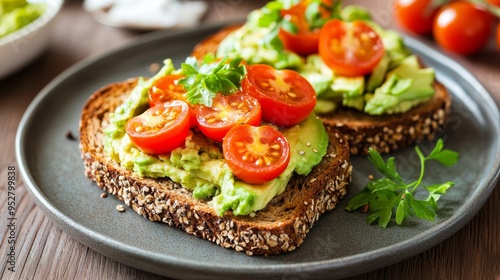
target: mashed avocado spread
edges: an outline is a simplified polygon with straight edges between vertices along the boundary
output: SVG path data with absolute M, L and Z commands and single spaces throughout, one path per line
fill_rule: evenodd
M 18 30 L 32 22 L 42 15 L 45 7 L 44 4 L 31 4 L 25 0 L 0 0 L 0 38 L 5 36 L 17 30 Z
M 328 144 L 328 138 L 327 133 L 321 121 L 313 113 L 304 121 L 294 126 L 281 130 L 290 143 L 291 151 L 290 162 L 286 170 L 278 178 L 261 185 L 253 185 L 247 184 L 237 179 L 226 164 L 220 147 L 203 136 L 195 132 L 186 139 L 184 146 L 177 148 L 170 153 L 156 156 L 145 154 L 133 144 L 125 131 L 125 124 L 127 120 L 141 113 L 148 108 L 148 90 L 156 81 L 167 74 L 180 71 L 175 69 L 171 60 L 165 60 L 164 65 L 158 74 L 149 79 L 139 79 L 138 83 L 124 103 L 116 109 L 111 116 L 109 126 L 105 129 L 104 146 L 106 154 L 126 168 L 141 176 L 157 178 L 167 177 L 193 192 L 194 198 L 210 200 L 216 211 L 220 216 L 231 209 L 235 215 L 249 215 L 265 207 L 273 197 L 283 192 L 293 174 L 307 175 L 322 159 L 326 152 Z
M 430 68 L 422 68 L 415 57 L 405 45 L 401 36 L 396 32 L 384 29 L 372 20 L 369 12 L 359 6 L 345 6 L 339 13 L 340 18 L 345 21 L 361 20 L 367 23 L 380 37 L 383 43 L 385 52 L 382 59 L 371 73 L 365 76 L 353 77 L 344 77 L 336 74 L 326 65 L 318 54 L 311 54 L 304 58 L 286 49 L 278 50 L 275 44 L 268 44 L 265 37 L 274 31 L 276 26 L 272 24 L 263 28 L 259 21 L 263 13 L 262 9 L 256 10 L 249 14 L 247 21 L 242 27 L 225 38 L 221 43 L 216 56 L 236 55 L 241 57 L 250 64 L 263 63 L 271 65 L 278 69 L 289 68 L 298 71 L 313 85 L 318 97 L 318 101 L 315 109 L 317 113 L 330 113 L 340 106 L 349 107 L 373 115 L 391 114 L 404 112 L 421 103 L 430 99 L 434 93 L 432 86 L 434 79 L 434 70 Z M 286 7 L 292 1 L 272 1 Z

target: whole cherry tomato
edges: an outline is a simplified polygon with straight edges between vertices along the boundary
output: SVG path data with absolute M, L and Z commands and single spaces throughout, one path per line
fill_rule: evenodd
M 433 34 L 436 41 L 441 47 L 451 52 L 468 55 L 476 52 L 484 46 L 488 40 L 491 33 L 492 25 L 492 17 L 490 13 L 481 6 L 468 2 L 451 2 L 441 8 L 435 18 L 433 26 Z
M 281 126 L 289 126 L 294 125 L 306 119 L 315 107 L 316 103 L 316 94 L 314 89 L 308 81 L 295 71 L 289 70 L 277 70 L 270 66 L 261 64 L 248 66 L 246 75 L 242 82 L 242 87 L 243 91 L 255 97 L 260 103 L 262 107 L 262 120 Z
M 238 124 L 229 131 L 223 141 L 223 153 L 227 163 L 233 174 L 243 181 L 252 184 L 261 184 L 269 181 L 277 177 L 287 168 L 290 158 L 290 147 L 287 139 L 283 134 L 272 126 L 266 125 L 257 127 L 244 124 Z
M 324 62 L 338 75 L 349 76 L 359 76 L 367 74 L 373 70 L 384 55 L 384 50 L 382 40 L 374 30 L 369 25 L 362 21 L 345 22 L 337 19 L 334 19 L 327 22 L 321 29 L 319 43 L 319 53 Z
M 435 5 L 433 0 L 395 0 L 394 5 L 394 14 L 396 19 L 400 26 L 407 30 L 411 32 L 419 35 L 423 35 L 430 34 L 432 30 L 433 20 L 437 12 L 439 7 Z
M 126 132 L 134 144 L 145 153 L 150 154 L 161 154 L 169 152 L 182 145 L 189 133 L 189 107 L 185 102 L 178 100 L 174 100 L 158 104 L 150 108 L 140 115 L 129 119 L 126 123 Z

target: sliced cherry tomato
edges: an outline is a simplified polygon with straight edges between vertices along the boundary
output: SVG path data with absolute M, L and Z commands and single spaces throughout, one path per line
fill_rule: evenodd
M 306 8 L 307 8 L 307 3 L 303 2 L 295 5 L 289 9 L 281 11 L 281 17 L 295 25 L 298 29 L 296 35 L 280 28 L 279 37 L 285 48 L 298 54 L 304 56 L 318 52 L 319 33 L 319 29 L 310 30 L 311 29 L 305 17 Z
M 394 5 L 394 14 L 396 19 L 400 26 L 409 31 L 419 35 L 426 35 L 432 33 L 432 27 L 434 18 L 439 8 L 435 3 L 437 1 L 429 0 L 395 0 Z
M 471 54 L 476 52 L 484 46 L 488 40 L 491 32 L 492 22 L 492 16 L 482 7 L 469 2 L 452 2 L 441 8 L 435 19 L 433 27 L 433 35 L 438 44 L 443 48 L 449 51 L 460 54 Z
M 262 107 L 262 118 L 266 121 L 281 126 L 289 126 L 294 125 L 306 119 L 315 107 L 316 101 L 316 94 L 310 83 L 297 72 L 290 70 L 277 70 L 268 65 L 256 64 L 248 67 L 246 75 L 242 82 L 242 87 L 243 91 L 255 97 L 260 103 Z
M 288 142 L 283 134 L 273 127 L 268 125 L 255 127 L 250 125 L 240 124 L 232 128 L 227 134 L 223 142 L 223 151 L 224 157 L 231 171 L 240 179 L 245 182 L 252 184 L 261 184 L 269 181 L 277 177 L 287 168 L 290 158 L 290 147 Z
M 487 0 L 485 1 L 493 5 L 500 7 L 500 0 Z
M 183 86 L 178 83 L 178 81 L 186 77 L 184 75 L 176 74 L 169 74 L 159 79 L 149 90 L 148 98 L 150 106 L 152 107 L 157 104 L 172 100 L 181 100 L 185 101 L 185 95 L 186 91 Z
M 196 114 L 199 128 L 203 134 L 214 141 L 221 142 L 231 128 L 237 124 L 245 123 L 251 125 L 259 125 L 261 120 L 262 111 L 261 106 L 257 99 L 247 94 L 240 92 L 226 96 L 219 94 L 212 100 L 212 107 L 202 106 L 199 107 Z
M 382 41 L 378 35 L 372 28 L 362 21 L 345 22 L 337 19 L 329 20 L 322 28 L 319 41 L 319 53 L 324 62 L 337 74 L 345 76 L 358 76 L 368 74 L 373 70 L 384 55 L 384 50 Z
M 185 97 L 186 91 L 183 86 L 178 83 L 181 79 L 185 78 L 185 76 L 180 74 L 170 74 L 161 78 L 149 89 L 148 96 L 149 103 L 151 107 L 155 106 L 156 104 L 161 103 L 172 100 L 180 100 L 185 102 L 189 105 L 190 109 L 190 121 L 191 127 L 197 127 L 196 114 L 196 110 L 198 106 L 189 103 Z
M 126 132 L 134 144 L 144 152 L 148 154 L 161 154 L 166 153 L 180 146 L 184 143 L 185 139 L 189 133 L 189 107 L 184 101 L 176 100 L 158 104 L 150 108 L 141 114 L 128 120 L 126 124 Z

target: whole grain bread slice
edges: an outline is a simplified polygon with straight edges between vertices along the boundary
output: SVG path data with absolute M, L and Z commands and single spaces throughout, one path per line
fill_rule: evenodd
M 451 96 L 442 84 L 437 81 L 433 85 L 436 93 L 430 100 L 417 106 L 404 113 L 376 116 L 367 114 L 357 110 L 344 107 L 338 109 L 331 113 L 319 115 L 327 128 L 339 130 L 347 137 L 352 155 L 366 155 L 370 147 L 381 153 L 388 153 L 427 140 L 434 140 L 443 132 L 446 127 L 451 104 Z M 215 54 L 221 41 L 232 32 L 238 29 L 242 25 L 232 25 L 224 28 L 203 40 L 195 46 L 191 55 L 201 60 L 205 54 L 211 53 Z
M 369 115 L 357 110 L 344 107 L 339 108 L 332 113 L 319 115 L 325 126 L 340 130 L 348 139 L 351 154 L 367 154 L 370 147 L 376 150 L 380 153 L 387 153 L 416 144 L 425 140 L 434 140 L 442 134 L 447 124 L 451 103 L 451 97 L 443 85 L 435 81 L 433 86 L 435 90 L 435 94 L 430 100 L 415 107 L 406 112 L 389 115 Z
M 294 250 L 303 243 L 306 234 L 324 212 L 332 210 L 346 193 L 346 188 L 351 179 L 352 166 L 349 160 L 349 150 L 347 140 L 338 132 L 330 131 L 330 141 L 327 154 L 319 165 L 307 176 L 294 175 L 283 193 L 271 200 L 267 207 L 257 212 L 255 216 L 236 216 L 229 212 L 219 217 L 207 201 L 195 199 L 189 191 L 167 178 L 157 179 L 141 177 L 124 168 L 106 156 L 103 150 L 103 129 L 107 126 L 110 115 L 124 100 L 136 83 L 134 79 L 105 86 L 96 92 L 89 98 L 82 111 L 80 123 L 80 149 L 86 175 L 105 191 L 115 196 L 139 214 L 152 221 L 162 222 L 191 234 L 205 239 L 224 247 L 246 252 L 248 255 L 277 254 Z

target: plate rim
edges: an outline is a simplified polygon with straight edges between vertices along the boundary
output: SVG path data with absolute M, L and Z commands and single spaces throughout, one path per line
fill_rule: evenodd
M 206 33 L 210 30 L 215 30 L 235 22 L 226 22 L 206 25 L 200 28 L 175 31 L 158 31 L 142 35 L 136 39 L 117 48 L 110 50 L 99 55 L 82 60 L 61 73 L 41 90 L 30 104 L 23 115 L 16 133 L 15 146 L 16 160 L 25 185 L 32 197 L 45 214 L 55 220 L 55 224 L 80 242 L 100 253 L 112 259 L 116 259 L 82 241 L 86 236 L 94 242 L 105 244 L 111 242 L 127 254 L 154 262 L 167 262 L 169 266 L 186 268 L 196 271 L 204 271 L 229 273 L 234 274 L 261 273 L 270 276 L 277 276 L 289 271 L 317 273 L 319 271 L 332 271 L 348 266 L 364 265 L 368 269 L 357 269 L 360 273 L 392 264 L 422 252 L 447 239 L 472 219 L 483 206 L 493 190 L 500 176 L 500 150 L 498 146 L 495 163 L 484 184 L 479 193 L 474 193 L 474 197 L 468 200 L 477 202 L 473 210 L 465 213 L 460 219 L 451 217 L 441 223 L 438 229 L 431 228 L 410 239 L 383 248 L 349 256 L 327 260 L 289 264 L 272 264 L 258 267 L 250 265 L 234 267 L 230 265 L 213 266 L 206 263 L 200 264 L 177 258 L 175 256 L 149 252 L 144 249 L 138 248 L 119 241 L 81 225 L 56 208 L 50 200 L 40 189 L 28 168 L 28 163 L 22 146 L 25 141 L 26 130 L 32 121 L 33 115 L 39 105 L 56 87 L 67 79 L 95 63 L 112 56 L 116 56 L 125 51 L 162 39 L 189 36 L 199 33 Z M 467 81 L 472 83 L 477 92 L 477 96 L 485 100 L 487 104 L 482 104 L 488 116 L 500 118 L 498 108 L 489 93 L 473 74 L 464 67 L 444 54 L 413 37 L 401 33 L 407 45 L 425 52 L 429 57 L 437 57 L 456 72 L 466 77 Z M 498 143 L 500 136 L 500 123 L 496 123 L 495 130 L 495 138 Z M 370 266 L 366 264 L 373 258 L 384 260 Z M 390 258 L 396 253 L 402 254 L 405 258 Z M 140 267 L 118 260 L 123 263 L 141 269 Z M 76 232 L 69 234 L 68 229 Z M 418 245 L 419 249 L 415 250 Z

